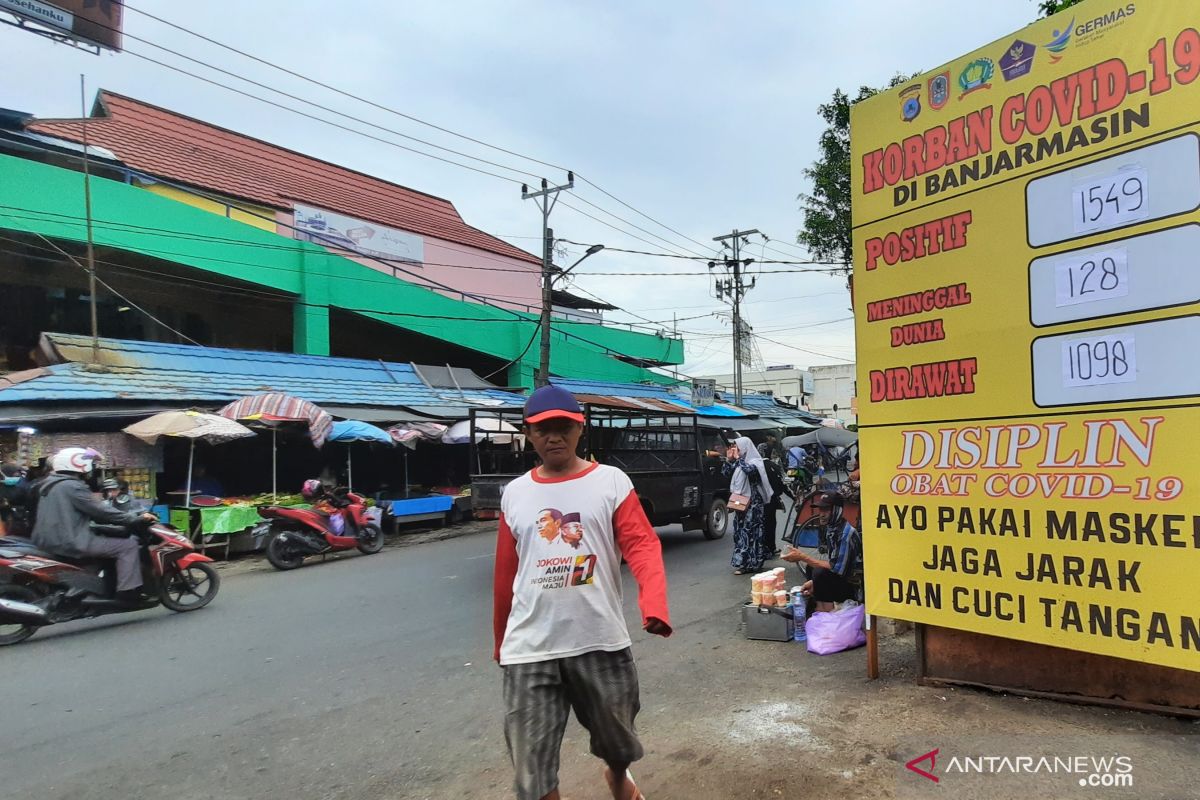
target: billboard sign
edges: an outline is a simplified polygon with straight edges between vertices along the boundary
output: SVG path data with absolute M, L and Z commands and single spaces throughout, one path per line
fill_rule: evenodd
M 419 236 L 329 211 L 296 204 L 294 208 L 294 224 L 296 238 L 314 242 L 323 246 L 335 247 L 370 257 L 402 261 L 419 264 L 424 262 L 424 240 Z
M 123 4 L 121 0 L 56 0 L 52 3 L 41 0 L 0 0 L 0 11 L 7 11 L 26 21 L 34 23 L 75 40 L 109 50 L 120 51 L 122 47 Z
M 1200 372 L 1191 358 L 1200 348 L 1200 36 L 1193 4 L 1087 0 L 859 104 L 852 109 L 852 173 L 859 417 L 863 458 L 863 527 L 868 610 L 875 614 L 1200 672 L 1200 488 Z M 925 88 L 919 105 L 904 93 L 917 84 Z
M 696 407 L 706 407 L 711 406 L 715 403 L 716 387 L 716 379 L 692 378 L 691 404 Z

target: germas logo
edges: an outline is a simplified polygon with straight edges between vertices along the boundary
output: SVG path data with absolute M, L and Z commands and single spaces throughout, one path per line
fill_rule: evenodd
M 1075 29 L 1075 34 L 1081 41 L 1107 27 L 1122 21 L 1125 17 L 1133 15 L 1136 11 L 1136 4 L 1129 3 L 1123 7 L 1118 8 L 1103 15 L 1079 24 Z

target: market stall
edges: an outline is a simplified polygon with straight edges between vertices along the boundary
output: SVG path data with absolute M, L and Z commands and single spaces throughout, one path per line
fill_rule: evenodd
M 259 549 L 252 539 L 251 531 L 262 519 L 258 512 L 258 507 L 266 504 L 307 508 L 307 504 L 300 495 L 284 495 L 264 494 L 256 496 L 222 498 L 211 505 L 172 508 L 170 512 L 170 525 L 187 532 L 201 550 L 217 549 L 227 556 L 231 553 Z
M 353 443 L 380 444 L 390 448 L 394 446 L 394 440 L 388 432 L 378 427 L 359 420 L 344 420 L 333 423 L 327 442 L 338 442 L 346 444 L 346 462 L 347 480 L 346 485 L 349 490 L 353 491 Z
M 234 421 L 215 415 L 192 410 L 162 412 L 125 428 L 123 432 L 148 444 L 157 444 L 161 438 L 166 437 L 185 439 L 189 442 L 187 477 L 183 494 L 183 508 L 169 511 L 169 520 L 172 525 L 187 533 L 202 551 L 214 546 L 228 550 L 228 540 L 217 543 L 203 535 L 202 524 L 190 518 L 191 512 L 201 510 L 193 508 L 193 472 L 196 443 L 201 442 L 211 446 L 254 436 L 254 432 Z
M 313 403 L 285 394 L 277 392 L 248 396 L 229 404 L 218 411 L 220 416 L 270 430 L 272 438 L 272 494 L 278 494 L 278 434 L 280 425 L 290 425 L 305 426 L 313 446 L 320 448 L 329 436 L 333 425 L 332 417 Z

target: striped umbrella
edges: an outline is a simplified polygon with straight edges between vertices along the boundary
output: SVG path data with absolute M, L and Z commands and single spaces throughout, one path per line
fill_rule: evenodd
M 277 496 L 277 431 L 274 424 L 292 422 L 305 423 L 308 427 L 310 439 L 315 447 L 321 447 L 331 432 L 333 421 L 330 415 L 311 402 L 282 393 L 269 393 L 248 396 L 229 404 L 217 412 L 220 416 L 239 421 L 262 423 L 272 428 L 272 496 Z
M 333 421 L 330 415 L 311 402 L 282 393 L 267 393 L 244 397 L 220 409 L 217 413 L 226 418 L 241 421 L 260 421 L 265 423 L 298 422 L 307 424 L 311 441 L 317 448 L 322 446 L 331 432 Z

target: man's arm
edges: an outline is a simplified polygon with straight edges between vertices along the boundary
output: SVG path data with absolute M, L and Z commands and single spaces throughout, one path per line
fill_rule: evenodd
M 667 584 L 660 542 L 643 509 L 635 491 L 631 489 L 627 496 L 614 512 L 613 527 L 618 546 L 639 587 L 639 605 L 642 615 L 644 628 L 649 632 L 664 636 L 671 634 L 667 596 Z
M 131 512 L 119 510 L 96 499 L 84 483 L 76 480 L 69 480 L 64 488 L 74 508 L 89 517 L 92 521 L 100 523 L 122 525 L 129 525 L 137 521 L 141 516 L 140 512 Z
M 506 631 L 507 623 L 511 610 L 513 598 L 513 586 L 518 568 L 519 560 L 515 539 L 502 513 L 499 524 L 494 571 L 494 591 L 493 618 L 494 640 L 494 660 L 499 661 L 501 647 Z
M 827 569 L 831 569 L 830 562 L 814 558 L 799 550 L 792 549 L 782 555 L 780 559 L 793 563 L 803 563 L 813 567 Z
M 859 533 L 848 521 L 844 526 L 838 544 L 837 552 L 831 554 L 831 569 L 839 574 L 848 577 L 851 571 L 861 547 L 861 538 Z

